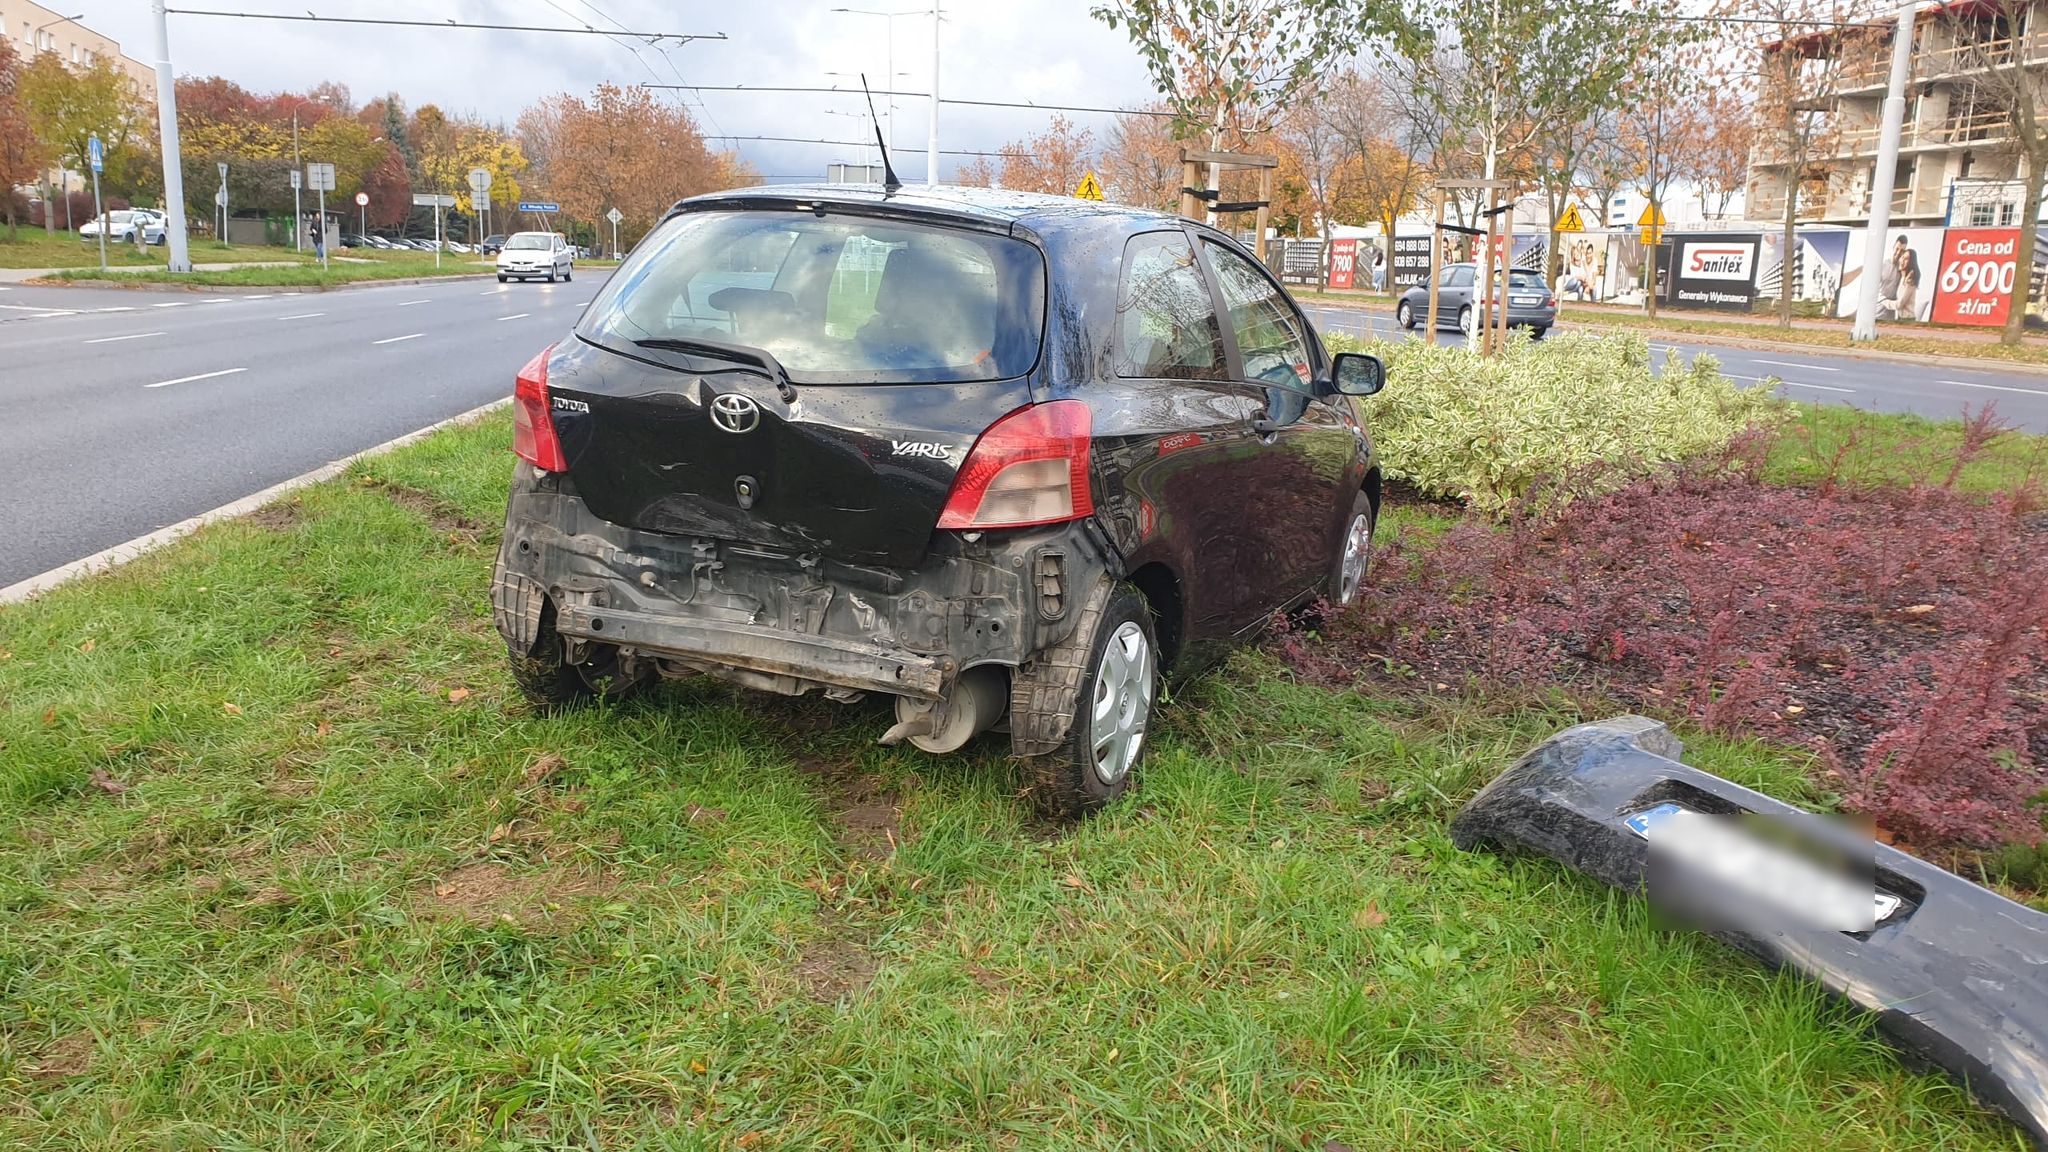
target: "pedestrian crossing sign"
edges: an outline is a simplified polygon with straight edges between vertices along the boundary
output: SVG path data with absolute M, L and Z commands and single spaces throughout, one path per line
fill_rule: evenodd
M 1556 223 L 1556 230 L 1561 233 L 1567 232 L 1576 233 L 1585 231 L 1585 224 L 1580 210 L 1577 204 L 1570 204 L 1565 210 Z
M 1073 195 L 1077 198 L 1100 202 L 1105 200 L 1103 188 L 1095 173 L 1090 169 L 1084 175 Z

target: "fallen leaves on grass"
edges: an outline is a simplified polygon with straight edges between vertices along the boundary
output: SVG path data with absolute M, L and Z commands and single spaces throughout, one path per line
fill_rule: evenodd
M 472 690 L 465 688 L 458 688 L 448 691 L 448 700 L 452 703 L 459 703 L 472 695 Z
M 94 768 L 90 774 L 89 783 L 95 788 L 107 794 L 116 795 L 129 791 L 132 786 L 115 778 L 101 768 Z
M 239 716 L 243 714 L 243 708 L 232 702 L 224 702 L 222 706 L 224 712 L 229 715 L 235 716 Z

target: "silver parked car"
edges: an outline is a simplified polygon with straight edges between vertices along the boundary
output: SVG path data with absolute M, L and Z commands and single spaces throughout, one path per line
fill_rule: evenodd
M 1510 269 L 1507 308 L 1509 326 L 1530 328 L 1539 340 L 1557 320 L 1557 299 L 1537 270 Z M 1476 289 L 1478 270 L 1473 262 L 1448 265 L 1440 270 L 1438 326 L 1453 328 L 1470 336 L 1479 321 Z M 1403 294 L 1396 306 L 1396 320 L 1403 328 L 1413 330 L 1423 323 L 1428 311 L 1429 286 L 1416 283 Z M 1494 301 L 1497 307 L 1501 302 L 1497 294 Z

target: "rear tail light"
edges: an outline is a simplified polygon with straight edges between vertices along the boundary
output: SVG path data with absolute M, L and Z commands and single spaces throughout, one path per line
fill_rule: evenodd
M 1556 297 L 1551 294 L 1546 294 L 1542 306 L 1546 308 L 1555 307 L 1557 303 Z
M 566 472 L 567 465 L 551 415 L 551 400 L 547 385 L 547 364 L 553 349 L 552 344 L 530 360 L 516 376 L 514 403 L 514 452 L 541 470 L 551 472 Z
M 1092 422 L 1089 407 L 1079 400 L 1061 400 L 1019 409 L 1002 419 L 981 435 L 960 467 L 938 526 L 947 529 L 978 529 L 1022 527 L 1067 521 L 1093 515 L 1089 462 Z

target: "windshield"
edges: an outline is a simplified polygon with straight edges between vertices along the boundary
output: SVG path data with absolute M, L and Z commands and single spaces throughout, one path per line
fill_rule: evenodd
M 515 250 L 532 249 L 545 250 L 551 247 L 551 237 L 546 234 L 518 234 L 510 238 L 503 246 L 508 250 Z
M 588 341 L 620 350 L 665 339 L 714 341 L 766 350 L 800 383 L 950 383 L 1009 378 L 1028 373 L 1038 358 L 1044 309 L 1044 266 L 1035 247 L 1004 236 L 891 220 L 818 212 L 695 212 L 672 218 L 644 240 L 592 306 L 576 331 Z
M 1546 286 L 1542 273 L 1534 270 L 1511 269 L 1509 283 L 1511 290 L 1541 290 Z M 1496 271 L 1496 283 L 1499 275 Z
M 118 225 L 132 223 L 136 217 L 135 212 L 124 210 L 117 210 L 109 213 L 108 217 L 110 224 Z

